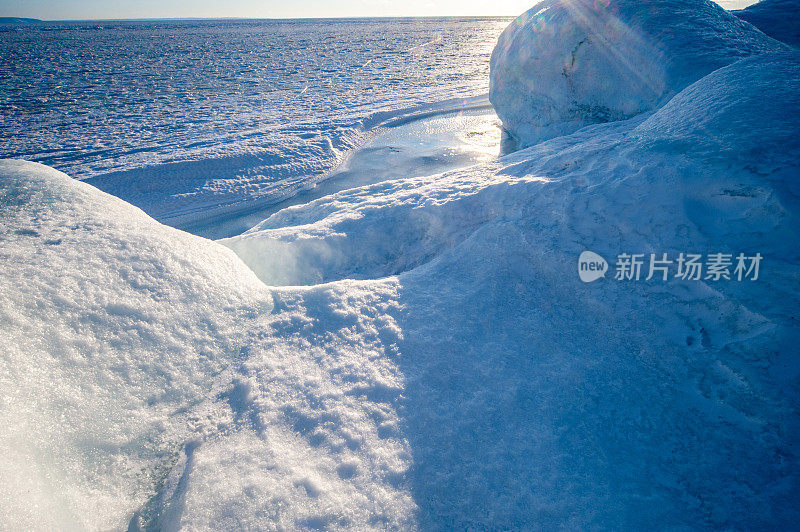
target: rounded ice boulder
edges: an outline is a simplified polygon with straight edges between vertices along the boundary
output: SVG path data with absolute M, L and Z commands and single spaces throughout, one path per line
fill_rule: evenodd
M 783 49 L 783 45 L 708 0 L 545 0 L 515 19 L 500 36 L 491 58 L 490 99 L 508 132 L 524 147 L 553 137 L 571 133 L 587 125 L 624 119 L 659 108 L 673 95 L 710 72 L 747 56 Z
M 753 25 L 766 34 L 775 39 L 795 47 L 800 46 L 800 0 L 761 0 L 744 9 L 732 12 L 737 16 Z

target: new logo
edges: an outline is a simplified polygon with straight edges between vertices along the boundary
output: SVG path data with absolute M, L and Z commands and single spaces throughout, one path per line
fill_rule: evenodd
M 589 283 L 605 276 L 608 269 L 608 263 L 602 256 L 590 251 L 583 251 L 579 257 L 578 262 L 578 271 L 580 279 L 585 283 Z

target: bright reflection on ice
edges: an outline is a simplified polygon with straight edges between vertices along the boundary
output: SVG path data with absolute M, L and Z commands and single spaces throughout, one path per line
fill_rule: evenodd
M 278 203 L 261 205 L 217 217 L 207 219 L 186 229 L 194 233 L 211 238 L 229 237 L 243 232 L 275 212 L 287 207 L 300 204 L 347 189 L 393 179 L 427 176 L 468 166 L 493 159 L 500 154 L 501 134 L 500 121 L 491 109 L 473 109 L 452 113 L 438 114 L 432 117 L 402 123 L 396 126 L 386 128 L 373 139 L 362 147 L 353 151 L 344 162 L 314 187 Z
M 357 160 L 365 150 L 398 150 L 406 164 L 423 171 L 428 170 L 434 173 L 448 169 L 453 165 L 461 166 L 491 159 L 499 154 L 501 133 L 500 122 L 493 111 L 468 111 L 453 115 L 430 118 L 389 130 L 354 155 Z M 413 161 L 419 161 L 420 166 L 413 165 Z M 413 175 L 403 175 L 403 177 L 412 177 Z M 392 169 L 386 171 L 393 173 Z

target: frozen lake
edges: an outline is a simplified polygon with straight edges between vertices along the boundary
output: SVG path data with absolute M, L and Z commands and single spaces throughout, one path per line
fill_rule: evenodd
M 0 156 L 43 162 L 133 203 L 161 221 L 182 228 L 201 227 L 225 213 L 260 210 L 310 188 L 323 177 L 342 174 L 337 168 L 359 147 L 378 142 L 351 162 L 357 167 L 397 138 L 399 154 L 414 148 L 407 162 L 391 157 L 391 165 L 413 164 L 412 173 L 439 171 L 482 158 L 483 153 L 468 157 L 472 124 L 431 119 L 422 124 L 432 131 L 396 126 L 432 114 L 454 117 L 453 110 L 485 110 L 490 53 L 508 18 L 451 18 L 398 20 L 206 21 L 80 22 L 9 26 L 0 33 L 0 55 L 14 60 L 0 62 Z M 386 175 L 353 178 L 353 182 L 391 177 L 391 168 Z M 414 133 L 429 137 L 416 147 Z M 388 134 L 384 141 L 375 139 L 381 132 Z M 427 161 L 431 168 L 418 168 Z

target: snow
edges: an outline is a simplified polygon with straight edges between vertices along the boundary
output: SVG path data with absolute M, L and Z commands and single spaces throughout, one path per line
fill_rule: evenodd
M 712 71 L 743 57 L 780 49 L 781 45 L 711 2 L 702 0 L 678 0 L 666 2 L 571 0 L 548 0 L 538 4 L 517 18 L 500 36 L 491 58 L 490 98 L 506 129 L 525 147 L 549 138 L 573 132 L 587 125 L 625 119 L 657 108 L 686 86 Z
M 708 3 L 673 0 L 643 11 L 627 2 L 590 16 L 607 28 L 636 27 L 590 49 L 598 61 L 624 44 L 665 81 L 658 99 L 631 87 L 637 104 L 613 119 L 563 122 L 558 110 L 542 143 L 492 95 L 505 126 L 530 148 L 441 173 L 397 178 L 390 172 L 370 180 L 371 153 L 354 154 L 343 186 L 277 211 L 243 234 L 214 242 L 161 225 L 131 205 L 43 165 L 0 160 L 0 255 L 5 268 L 0 280 L 0 525 L 12 528 L 309 529 L 576 529 L 791 528 L 798 521 L 800 365 L 798 361 L 800 166 L 796 113 L 800 83 L 800 55 Z M 616 281 L 611 275 L 587 285 L 577 275 L 576 260 L 587 249 L 611 261 L 620 253 L 759 253 L 764 257 L 759 280 Z M 579 2 L 553 4 L 545 35 L 554 48 L 581 32 L 566 6 L 586 8 Z M 550 76 L 505 62 L 510 84 Z M 530 16 L 504 33 L 494 58 L 509 51 L 510 36 L 529 26 Z M 449 132 L 438 113 L 428 122 L 409 120 L 412 128 Z M 504 61 L 519 60 L 525 47 L 545 46 L 526 36 Z M 612 91 L 596 100 L 608 105 L 626 99 Z M 673 31 L 655 40 L 657 23 Z
M 796 53 L 779 53 L 746 59 L 715 71 L 680 93 L 636 128 L 634 132 L 644 139 L 672 146 L 675 150 L 710 159 L 727 157 L 750 162 L 755 170 L 771 173 L 779 160 L 791 160 L 792 155 L 800 150 L 800 142 L 795 125 L 784 116 L 787 110 L 800 106 L 800 90 L 798 65 L 793 59 L 797 57 Z M 766 78 L 781 79 L 782 83 L 760 84 L 760 80 Z M 778 182 L 778 186 L 794 186 L 793 180 L 787 179 L 785 183 Z M 746 90 L 760 85 L 760 91 Z
M 357 149 L 348 153 L 343 162 L 318 182 L 312 182 L 285 199 L 277 201 L 272 197 L 263 202 L 250 200 L 240 209 L 220 209 L 217 215 L 211 215 L 208 210 L 203 211 L 196 223 L 184 223 L 183 229 L 208 238 L 220 238 L 234 236 L 242 233 L 270 215 L 289 206 L 301 204 L 345 189 L 396 178 L 419 176 L 464 167 L 495 158 L 499 153 L 501 132 L 498 118 L 491 109 L 487 109 L 488 100 L 485 96 L 460 102 L 456 108 L 453 103 L 427 106 L 424 111 L 406 114 L 397 113 L 369 131 L 372 138 Z
M 347 279 L 385 279 L 398 285 L 396 322 L 401 332 L 398 366 L 403 375 L 403 427 L 414 459 L 407 476 L 418 505 L 420 528 L 521 527 L 525 525 L 616 528 L 692 527 L 700 523 L 724 529 L 788 525 L 798 517 L 790 502 L 797 493 L 797 381 L 800 369 L 793 355 L 800 333 L 794 317 L 797 308 L 798 166 L 795 122 L 787 111 L 797 104 L 798 54 L 777 53 L 738 61 L 689 86 L 654 115 L 594 127 L 515 153 L 496 162 L 434 176 L 386 182 L 343 192 L 276 213 L 246 234 L 225 241 L 269 284 L 310 284 Z M 574 263 L 585 248 L 609 258 L 623 252 L 746 251 L 767 256 L 763 277 L 756 283 L 680 281 L 623 284 L 610 280 L 589 287 L 578 280 Z
M 766 34 L 773 38 L 795 47 L 800 46 L 800 2 L 796 0 L 762 0 L 746 8 L 732 12 L 738 17 L 752 24 Z
M 0 56 L 20 59 L 2 62 L 0 81 L 0 157 L 31 160 L 51 166 L 132 203 L 163 223 L 189 231 L 213 220 L 283 201 L 323 180 L 354 149 L 370 141 L 383 123 L 417 113 L 446 108 L 457 111 L 479 96 L 483 108 L 488 87 L 488 57 L 508 18 L 467 18 L 446 19 L 238 20 L 176 20 L 52 22 L 18 26 L 0 36 Z
M 360 314 L 379 316 L 391 305 L 381 300 L 392 287 L 323 289 L 307 294 L 271 292 L 225 246 L 156 223 L 135 207 L 43 165 L 18 161 L 0 162 L 3 227 L 0 296 L 2 312 L 0 419 L 0 523 L 14 528 L 35 529 L 62 528 L 121 529 L 131 525 L 169 528 L 173 525 L 212 527 L 240 525 L 293 527 L 302 522 L 381 522 L 396 527 L 409 522 L 413 506 L 410 495 L 398 487 L 408 460 L 407 444 L 390 431 L 398 417 L 386 400 L 399 391 L 401 379 L 375 339 L 398 334 L 389 316 L 379 318 L 380 330 Z M 342 323 L 343 330 L 313 330 L 315 321 Z M 317 337 L 324 336 L 334 345 L 325 346 Z
M 0 522 L 21 528 L 118 527 L 145 498 L 159 474 L 186 441 L 187 409 L 208 393 L 214 378 L 238 357 L 237 335 L 246 316 L 269 311 L 272 303 L 264 287 L 235 256 L 214 243 L 160 225 L 133 206 L 45 166 L 17 161 L 2 161 L 0 191 L 3 224 L 0 251 L 4 268 L 0 281 L 3 338 L 0 404 L 2 452 Z

